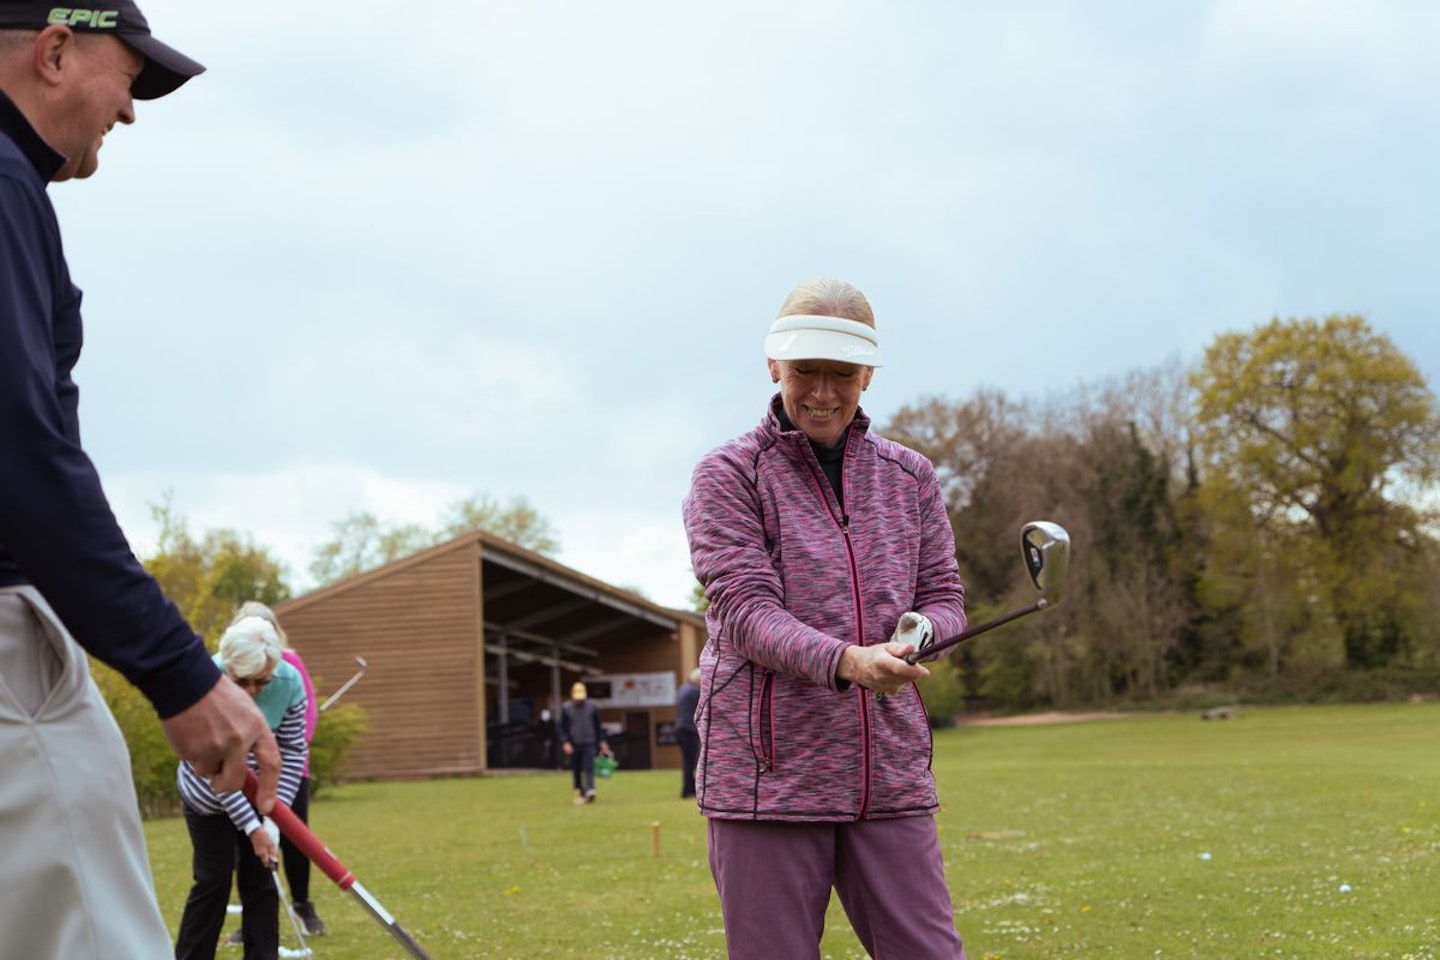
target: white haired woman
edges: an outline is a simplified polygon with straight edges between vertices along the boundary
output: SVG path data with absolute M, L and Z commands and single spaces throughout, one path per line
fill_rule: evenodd
M 284 873 L 296 913 L 304 924 L 306 934 L 323 935 L 327 930 L 310 897 L 310 859 L 287 838 L 282 836 L 279 843 Z M 237 622 L 246 617 L 259 617 L 271 623 L 280 639 L 283 661 L 299 671 L 307 700 L 305 712 L 305 738 L 307 745 L 312 743 L 319 716 L 314 685 L 303 659 L 290 643 L 289 638 L 274 611 L 263 602 L 251 600 L 242 604 L 232 621 Z M 308 752 L 302 779 L 290 808 L 302 822 L 308 824 L 308 804 L 311 780 Z M 243 934 L 238 930 L 228 942 L 236 946 L 242 942 Z
M 277 839 L 262 825 L 262 818 L 241 792 L 218 793 L 183 760 L 177 774 L 187 827 L 192 841 L 192 884 L 176 939 L 175 960 L 213 960 L 224 923 L 232 873 L 236 875 L 242 910 L 243 960 L 274 960 L 279 950 L 279 896 L 270 872 L 278 865 Z M 309 753 L 305 733 L 306 692 L 298 671 L 282 659 L 282 646 L 276 627 L 263 617 L 246 616 L 233 623 L 221 638 L 215 661 L 230 679 L 251 695 L 273 731 L 281 752 L 280 799 L 288 804 L 294 803 Z

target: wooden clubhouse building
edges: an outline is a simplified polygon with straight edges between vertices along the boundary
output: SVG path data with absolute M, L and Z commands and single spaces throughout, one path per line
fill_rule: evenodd
M 664 607 L 483 532 L 474 532 L 276 606 L 292 645 L 304 657 L 321 703 L 364 667 L 364 674 L 337 702 L 361 704 L 369 718 L 369 729 L 347 755 L 346 779 L 399 778 L 476 774 L 503 768 L 549 768 L 557 765 L 558 749 L 543 710 L 555 716 L 576 680 L 586 681 L 623 768 L 679 768 L 681 756 L 673 738 L 674 698 L 679 685 L 696 663 L 705 639 L 704 618 L 696 613 Z

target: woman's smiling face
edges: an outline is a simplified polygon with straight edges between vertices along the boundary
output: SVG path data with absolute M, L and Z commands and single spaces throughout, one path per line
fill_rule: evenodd
M 874 368 L 832 360 L 768 360 L 771 378 L 780 384 L 783 408 L 792 422 L 813 441 L 823 446 L 834 446 L 839 440 L 858 412 L 861 395 L 873 378 Z

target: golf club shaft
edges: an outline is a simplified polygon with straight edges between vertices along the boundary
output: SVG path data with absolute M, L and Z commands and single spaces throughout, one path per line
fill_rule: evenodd
M 429 956 L 389 914 L 361 883 L 354 881 L 348 890 L 388 931 L 393 938 L 406 949 L 409 954 L 417 960 L 430 960 Z
M 363 667 L 357 672 L 319 706 L 318 712 L 323 713 L 338 700 L 356 683 L 362 678 L 368 667 Z
M 939 654 L 978 635 L 1022 617 L 1045 609 L 1051 604 L 1042 597 L 1026 607 L 975 627 L 970 628 L 959 634 L 933 644 L 920 651 L 913 652 L 905 657 L 906 662 L 913 665 L 933 659 Z
M 288 896 L 280 879 L 277 867 L 272 864 L 271 871 L 282 907 L 289 918 L 293 930 L 303 953 L 310 953 L 302 930 L 300 920 L 289 900 Z
M 286 804 L 277 799 L 269 815 L 284 836 L 342 890 L 350 892 L 388 931 L 417 960 L 431 960 L 428 956 L 354 876 L 324 845 L 319 839 Z M 259 782 L 252 771 L 247 771 L 243 792 L 253 803 Z

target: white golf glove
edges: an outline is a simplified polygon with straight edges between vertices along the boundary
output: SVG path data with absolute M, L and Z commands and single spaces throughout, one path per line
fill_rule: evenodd
M 890 639 L 894 642 L 914 645 L 916 652 L 920 652 L 935 642 L 934 629 L 932 623 L 925 615 L 911 611 L 902 615 L 896 628 Z
M 269 817 L 267 816 L 262 818 L 261 828 L 271 837 L 272 841 L 278 845 L 280 838 L 280 831 L 277 824 Z

